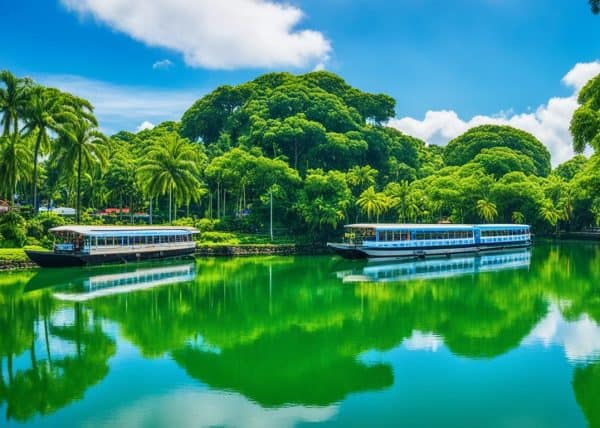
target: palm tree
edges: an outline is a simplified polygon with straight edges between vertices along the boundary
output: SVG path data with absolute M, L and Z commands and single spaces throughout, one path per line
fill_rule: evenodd
M 37 133 L 33 153 L 33 175 L 32 179 L 33 191 L 33 212 L 38 213 L 39 205 L 37 194 L 38 158 L 40 154 L 40 150 L 46 150 L 49 145 L 49 140 L 48 131 L 61 132 L 61 124 L 75 120 L 74 113 L 63 107 L 63 101 L 65 98 L 61 92 L 52 88 L 47 88 L 37 85 L 31 89 L 28 103 L 25 112 L 25 122 L 24 133 L 29 134 Z
M 186 139 L 180 137 L 176 134 L 167 134 L 159 141 L 151 145 L 138 171 L 140 182 L 144 184 L 145 191 L 151 198 L 169 193 L 169 222 L 172 223 L 172 214 L 173 196 L 180 201 L 199 198 L 202 187 L 199 177 L 199 156 L 193 145 Z
M 3 131 L 2 136 L 6 137 L 10 132 L 12 126 L 12 134 L 18 134 L 18 121 L 28 101 L 28 91 L 31 84 L 31 80 L 27 78 L 23 79 L 18 78 L 5 69 L 0 72 L 0 81 L 4 84 L 5 88 L 0 88 L 0 111 L 2 115 L 1 123 L 3 127 Z
M 29 177 L 30 160 L 30 149 L 27 141 L 18 133 L 4 137 L 0 137 L 0 190 L 14 205 L 14 196 L 16 193 L 17 184 Z
M 106 163 L 106 150 L 107 138 L 97 130 L 95 121 L 90 121 L 88 115 L 84 114 L 62 127 L 59 142 L 59 146 L 56 152 L 54 161 L 59 165 L 70 166 L 76 166 L 76 178 L 77 182 L 76 199 L 76 222 L 79 223 L 81 212 L 81 181 L 83 169 L 90 170 L 93 166 L 98 165 L 104 167 Z
M 374 185 L 378 172 L 377 170 L 368 165 L 361 167 L 355 166 L 350 169 L 347 174 L 348 183 L 352 186 L 356 188 L 361 192 L 368 187 Z
M 398 183 L 391 183 L 385 188 L 385 193 L 389 198 L 390 205 L 397 210 L 400 223 L 408 220 L 414 220 L 417 216 L 420 210 L 419 206 L 415 197 L 411 193 L 409 181 L 403 180 Z
M 524 214 L 519 211 L 514 211 L 513 213 L 512 211 L 511 220 L 514 222 L 512 223 L 520 224 L 524 224 L 526 220 Z
M 589 2 L 591 9 L 594 14 L 596 14 L 600 13 L 600 0 L 589 0 Z
M 375 214 L 379 222 L 379 215 L 386 211 L 386 210 L 390 205 L 390 201 L 384 194 L 375 192 L 374 186 L 371 186 L 363 192 L 361 194 L 357 201 L 357 204 L 362 211 L 367 214 L 369 220 Z
M 476 207 L 478 215 L 486 222 L 490 222 L 494 220 L 498 214 L 496 205 L 492 202 L 485 199 L 481 199 L 477 201 Z
M 557 226 L 559 220 L 563 219 L 563 212 L 554 205 L 551 200 L 546 200 L 540 208 L 539 211 L 541 217 L 552 226 Z

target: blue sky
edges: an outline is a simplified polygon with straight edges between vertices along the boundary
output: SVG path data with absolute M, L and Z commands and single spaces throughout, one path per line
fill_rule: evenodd
M 392 125 L 434 143 L 442 143 L 483 117 L 517 125 L 537 135 L 558 158 L 569 157 L 567 135 L 545 137 L 539 128 L 549 126 L 540 115 L 555 115 L 552 99 L 570 100 L 566 109 L 573 107 L 574 93 L 581 85 L 581 80 L 600 72 L 600 16 L 591 15 L 586 0 L 411 0 L 298 0 L 285 3 L 271 0 L 46 0 L 3 1 L 0 34 L 5 42 L 0 50 L 0 68 L 7 68 L 19 75 L 30 75 L 42 82 L 78 92 L 94 101 L 103 127 L 108 133 L 122 129 L 135 130 L 144 120 L 152 123 L 177 117 L 193 100 L 221 84 L 240 83 L 268 71 L 284 70 L 299 73 L 321 67 L 339 74 L 351 84 L 367 91 L 390 93 L 397 101 L 397 119 Z M 563 78 L 574 69 L 577 75 L 567 82 Z M 565 124 L 553 133 L 564 134 Z

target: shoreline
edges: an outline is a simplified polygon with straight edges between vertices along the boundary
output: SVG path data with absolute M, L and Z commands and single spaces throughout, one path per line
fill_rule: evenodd
M 224 244 L 213 244 L 211 245 L 200 245 L 192 255 L 195 258 L 220 257 L 220 258 L 229 257 L 272 256 L 303 256 L 333 254 L 325 245 L 309 244 L 238 244 L 234 245 Z M 543 240 L 564 241 L 568 240 L 572 241 L 589 242 L 600 241 L 600 233 L 578 232 L 570 232 L 557 235 L 539 236 L 538 238 Z M 0 272 L 4 272 L 18 270 L 37 269 L 40 267 L 28 260 L 7 260 L 0 260 Z
M 313 244 L 248 244 L 226 245 L 215 244 L 211 245 L 202 245 L 197 247 L 195 252 L 191 255 L 195 258 L 212 257 L 238 257 L 261 256 L 287 256 L 316 255 L 329 254 L 327 247 Z M 0 260 L 0 272 L 4 272 L 16 270 L 37 269 L 40 267 L 28 260 Z

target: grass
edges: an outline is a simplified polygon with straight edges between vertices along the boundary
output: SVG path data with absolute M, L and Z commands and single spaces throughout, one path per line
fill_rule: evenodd
M 44 248 L 36 246 L 27 246 L 23 248 L 0 248 L 0 262 L 25 262 L 30 261 L 25 252 L 25 249 L 41 250 L 45 250 Z
M 299 243 L 294 238 L 287 236 L 275 236 L 272 242 L 269 235 L 261 234 L 248 234 L 242 233 L 220 232 L 214 231 L 212 232 L 205 232 L 200 235 L 200 238 L 197 244 L 199 246 L 230 246 L 259 245 L 263 246 L 274 245 L 286 245 Z

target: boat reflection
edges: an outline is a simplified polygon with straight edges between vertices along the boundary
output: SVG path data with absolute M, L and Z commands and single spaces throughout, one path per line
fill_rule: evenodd
M 477 256 L 455 257 L 443 259 L 420 260 L 411 262 L 397 261 L 393 263 L 370 263 L 358 269 L 337 272 L 337 277 L 346 282 L 393 282 L 415 280 L 421 280 L 453 277 L 476 274 L 482 272 L 529 268 L 531 261 L 531 249 L 522 249 L 522 250 Z
M 80 302 L 106 296 L 127 293 L 178 283 L 192 281 L 196 275 L 195 263 L 189 262 L 184 264 L 137 268 L 132 271 L 121 272 L 88 276 L 84 278 L 75 287 L 71 287 L 67 290 L 54 292 L 53 296 L 59 300 Z

